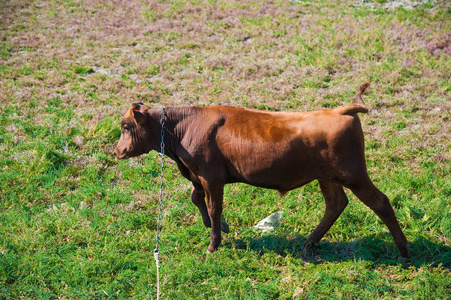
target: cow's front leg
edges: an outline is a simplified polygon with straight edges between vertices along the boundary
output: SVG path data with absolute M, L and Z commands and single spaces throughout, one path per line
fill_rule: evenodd
M 200 185 L 194 185 L 194 186 L 191 193 L 191 197 L 192 201 L 198 208 L 201 214 L 204 225 L 209 228 L 211 227 L 211 220 L 209 215 L 208 212 L 205 200 L 205 193 L 203 187 Z M 228 224 L 223 220 L 221 220 L 221 231 L 225 233 L 229 233 L 230 230 Z
M 211 227 L 211 222 L 210 218 L 208 214 L 207 207 L 205 201 L 205 193 L 202 187 L 203 186 L 194 186 L 191 192 L 191 197 L 192 201 L 198 208 L 201 214 L 203 222 L 206 227 Z
M 211 253 L 216 250 L 219 246 L 221 242 L 221 216 L 223 208 L 223 189 L 224 185 L 220 184 L 211 184 L 205 181 L 204 188 L 206 195 L 206 202 L 208 214 L 210 218 L 211 224 L 211 228 L 210 243 L 207 250 L 208 253 Z

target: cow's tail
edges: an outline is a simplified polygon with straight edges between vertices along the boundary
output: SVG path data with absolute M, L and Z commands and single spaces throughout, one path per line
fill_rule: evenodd
M 342 106 L 334 109 L 334 112 L 344 115 L 352 115 L 358 113 L 367 113 L 368 109 L 363 100 L 361 94 L 367 89 L 370 84 L 370 83 L 366 82 L 368 83 L 363 83 L 359 88 L 357 92 L 356 99 L 357 104 L 351 104 Z

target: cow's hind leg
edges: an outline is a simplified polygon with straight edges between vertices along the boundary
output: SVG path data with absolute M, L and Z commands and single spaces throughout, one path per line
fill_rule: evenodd
M 312 232 L 304 244 L 305 247 L 308 247 L 314 244 L 319 242 L 341 214 L 347 205 L 348 203 L 348 199 L 341 185 L 332 182 L 321 180 L 319 180 L 320 187 L 322 192 L 325 199 L 326 204 L 325 213 L 322 220 L 315 230 Z
M 201 214 L 204 225 L 209 228 L 211 227 L 211 220 L 209 214 L 208 216 L 208 212 L 205 200 L 205 192 L 202 186 L 200 185 L 195 185 L 192 190 L 191 193 L 191 197 L 192 201 L 198 208 Z M 225 221 L 221 220 L 221 230 L 225 233 L 229 233 L 229 227 Z
M 364 184 L 360 184 L 350 187 L 352 191 L 358 198 L 378 215 L 388 228 L 393 237 L 394 241 L 398 248 L 401 256 L 407 258 L 410 256 L 407 246 L 408 242 L 401 229 L 389 200 L 386 195 L 376 188 L 368 177 Z

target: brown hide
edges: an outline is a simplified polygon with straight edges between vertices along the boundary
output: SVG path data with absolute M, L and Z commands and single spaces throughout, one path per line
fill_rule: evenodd
M 348 200 L 343 190 L 343 186 L 350 189 L 383 220 L 389 229 L 402 256 L 408 257 L 407 241 L 399 226 L 388 198 L 375 187 L 368 176 L 365 161 L 363 133 L 357 113 L 364 113 L 368 112 L 360 95 L 368 85 L 364 84 L 360 88 L 357 95 L 358 104 L 346 105 L 330 110 L 297 113 L 289 112 L 271 112 L 223 106 L 199 107 L 167 107 L 165 114 L 165 154 L 176 162 L 183 176 L 193 183 L 192 200 L 200 210 L 205 225 L 211 228 L 211 236 L 208 251 L 213 251 L 219 246 L 221 239 L 221 229 L 227 232 L 228 228 L 225 222 L 221 221 L 224 185 L 233 182 L 242 182 L 260 187 L 275 189 L 282 194 L 299 187 L 313 180 L 318 180 L 326 202 L 326 210 L 323 219 L 307 240 L 307 245 L 318 242 L 332 225 L 347 205 Z M 161 109 L 147 107 L 140 103 L 134 103 L 121 122 L 122 134 L 115 152 L 118 158 L 126 158 L 136 156 L 153 150 L 160 151 Z

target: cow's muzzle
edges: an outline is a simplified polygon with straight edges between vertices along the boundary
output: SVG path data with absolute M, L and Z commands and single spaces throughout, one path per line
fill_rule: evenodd
M 117 146 L 114 151 L 115 155 L 116 155 L 117 159 L 126 159 L 130 157 L 128 156 L 127 155 L 125 149 L 122 149 L 122 152 Z

